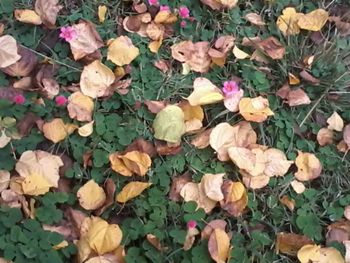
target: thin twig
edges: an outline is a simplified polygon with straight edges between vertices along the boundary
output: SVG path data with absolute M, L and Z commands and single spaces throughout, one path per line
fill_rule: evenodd
M 303 120 L 300 124 L 299 127 L 301 128 L 304 124 L 305 122 L 316 108 L 323 98 L 325 97 L 326 93 L 324 93 L 316 102 L 307 114 Z

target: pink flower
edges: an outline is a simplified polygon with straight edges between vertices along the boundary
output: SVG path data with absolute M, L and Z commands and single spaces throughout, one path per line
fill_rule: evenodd
M 223 91 L 226 97 L 230 96 L 238 92 L 239 91 L 239 87 L 237 82 L 233 81 L 226 81 L 224 82 Z
M 183 20 L 180 22 L 180 26 L 183 28 L 186 27 L 187 23 L 185 20 Z
M 197 222 L 194 220 L 190 220 L 189 222 L 188 220 L 187 226 L 189 229 L 194 228 L 197 226 Z
M 68 27 L 61 27 L 60 32 L 60 33 L 59 37 L 63 39 L 68 42 L 74 40 L 76 37 L 77 39 L 78 34 L 74 28 L 70 26 L 66 26 Z
M 150 6 L 155 5 L 159 5 L 159 1 L 157 0 L 148 0 L 149 5 L 152 5 Z
M 13 101 L 16 105 L 17 104 L 21 105 L 25 103 L 26 100 L 24 96 L 20 94 L 16 95 L 15 96 L 13 99 Z
M 167 5 L 161 5 L 160 7 L 160 11 L 170 11 L 170 7 Z
M 189 18 L 190 16 L 190 10 L 185 6 L 181 6 L 179 9 L 179 14 L 181 18 Z
M 65 96 L 61 95 L 57 96 L 56 95 L 55 101 L 57 106 L 64 106 L 67 102 L 67 98 Z

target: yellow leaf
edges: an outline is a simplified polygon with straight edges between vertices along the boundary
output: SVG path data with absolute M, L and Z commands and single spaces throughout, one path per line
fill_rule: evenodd
M 122 232 L 117 224 L 109 224 L 104 220 L 100 218 L 96 217 L 92 217 L 92 218 L 86 237 L 88 243 L 92 250 L 94 250 L 98 255 L 102 255 L 106 253 L 111 252 L 118 248 L 121 242 L 122 238 Z
M 55 143 L 57 143 L 65 139 L 71 132 L 75 130 L 76 126 L 74 125 L 65 124 L 61 118 L 56 118 L 52 120 L 52 121 L 44 123 L 43 127 L 42 128 L 44 135 L 44 137 L 50 140 Z
M 230 248 L 230 240 L 226 232 L 220 228 L 216 228 L 211 234 L 208 243 L 208 248 L 211 258 L 217 263 L 225 263 L 229 256 Z
M 336 248 L 332 247 L 327 247 L 325 248 L 321 248 L 320 251 L 320 258 L 319 262 L 324 263 L 345 263 L 345 261 L 342 255 Z
M 38 25 L 42 24 L 42 21 L 40 17 L 34 10 L 24 9 L 16 9 L 14 13 L 16 20 L 21 21 L 19 22 L 27 23 L 31 24 Z
M 148 154 L 138 151 L 133 151 L 129 152 L 125 153 L 127 154 L 122 155 L 118 153 L 114 153 L 109 156 L 109 159 L 111 163 L 111 166 L 112 170 L 125 176 L 131 176 L 132 174 L 136 174 L 142 176 L 144 176 L 147 172 L 151 165 L 151 159 Z
M 67 247 L 69 245 L 67 241 L 65 240 L 64 240 L 58 244 L 54 246 L 53 247 L 54 250 L 58 250 L 62 248 Z
M 94 121 L 92 121 L 80 127 L 78 130 L 79 135 L 83 137 L 87 137 L 91 135 L 93 132 L 93 127 Z
M 151 185 L 151 183 L 139 182 L 131 182 L 124 186 L 120 193 L 116 196 L 116 201 L 122 203 L 124 203 L 138 196 L 146 189 Z
M 68 99 L 68 103 L 67 108 L 69 115 L 70 118 L 74 118 L 78 120 L 83 122 L 85 121 L 90 122 L 92 119 L 92 115 L 94 108 L 94 103 L 92 99 L 90 97 L 83 94 L 79 91 L 77 91 L 70 95 Z
M 300 79 L 298 77 L 291 73 L 288 73 L 289 80 L 289 84 L 292 85 L 296 85 L 300 84 Z
M 88 65 L 84 67 L 83 71 L 81 75 L 80 84 L 80 88 L 83 94 L 89 96 L 93 98 L 101 97 L 108 93 L 109 86 L 115 81 L 115 76 L 112 70 L 103 64 L 99 60 L 95 60 L 95 61 Z
M 4 68 L 9 66 L 15 63 L 21 59 L 21 57 L 18 53 L 17 43 L 15 39 L 11 36 L 9 35 L 5 35 L 0 37 L 0 68 Z
M 298 18 L 298 22 L 297 23 L 300 28 L 303 29 L 311 31 L 320 31 L 327 21 L 329 16 L 327 11 L 326 11 L 322 9 L 318 9 L 303 15 Z
M 318 262 L 320 259 L 320 251 L 321 247 L 317 245 L 314 245 L 309 244 L 305 245 L 298 251 L 297 256 L 300 262 L 303 263 L 309 263 L 311 260 L 312 262 L 314 261 Z
M 250 55 L 245 52 L 237 47 L 237 45 L 235 45 L 233 49 L 233 52 L 234 56 L 238 59 L 245 59 L 250 57 Z
M 176 15 L 172 14 L 171 12 L 167 10 L 163 10 L 163 11 L 158 12 L 154 19 L 154 22 L 158 24 L 171 24 L 176 22 L 177 20 L 177 19 Z
M 22 187 L 23 191 L 24 194 L 36 196 L 42 195 L 48 192 L 50 187 L 52 187 L 51 183 L 47 181 L 45 177 L 39 174 L 35 174 L 33 173 L 26 177 L 22 183 Z
M 99 22 L 102 23 L 106 20 L 105 19 L 107 11 L 107 7 L 104 5 L 99 5 L 98 8 L 98 14 Z
M 156 53 L 157 53 L 160 48 L 162 44 L 163 39 L 161 37 L 159 40 L 155 40 L 151 42 L 150 42 L 149 46 L 148 46 L 151 52 Z
M 259 97 L 253 98 L 242 98 L 239 103 L 239 109 L 240 113 L 244 118 L 245 120 L 250 121 L 257 122 L 261 122 L 265 121 L 268 117 L 274 115 L 274 114 L 270 108 L 269 109 L 269 104 L 268 100 L 260 96 Z
M 93 210 L 97 209 L 103 205 L 106 199 L 106 195 L 102 187 L 99 186 L 94 180 L 90 180 L 81 187 L 79 189 L 77 193 L 77 197 L 79 201 L 80 206 L 84 208 L 86 210 Z
M 224 173 L 220 173 L 220 174 L 204 174 L 201 180 L 201 183 L 203 187 L 204 192 L 208 198 L 209 197 L 212 200 L 216 201 L 220 201 L 224 198 L 223 194 L 221 190 L 221 187 L 223 183 L 223 179 Z
M 285 35 L 293 35 L 298 34 L 300 33 L 300 29 L 298 25 L 298 19 L 304 14 L 300 13 L 297 13 L 294 7 L 287 7 L 282 11 L 282 15 L 278 17 L 277 21 L 276 23 L 278 27 L 282 32 Z
M 300 181 L 305 181 L 312 180 L 320 176 L 322 169 L 322 165 L 319 160 L 314 154 L 310 153 L 304 153 L 300 151 L 298 151 L 298 155 L 295 161 L 296 166 L 298 167 L 298 171 L 295 173 L 295 177 Z
M 115 64 L 119 66 L 127 65 L 131 63 L 139 54 L 139 49 L 133 45 L 133 44 L 130 38 L 126 36 L 120 36 L 112 41 L 109 46 L 108 48 L 107 59 L 112 61 Z
M 341 132 L 343 130 L 344 126 L 344 122 L 340 115 L 336 112 L 334 112 L 327 120 L 328 125 L 328 129 L 337 131 Z
M 222 191 L 224 196 L 224 200 L 220 203 L 221 207 L 225 210 L 231 215 L 235 216 L 236 217 L 240 216 L 246 207 L 248 203 L 248 197 L 246 189 L 242 183 L 240 182 L 234 182 L 229 180 L 225 180 L 222 186 Z
M 187 99 L 192 106 L 194 106 L 210 104 L 216 103 L 222 101 L 224 98 L 221 91 L 209 80 L 205 78 L 199 77 L 201 78 L 196 78 L 193 85 L 194 90 Z
M 296 180 L 293 180 L 291 183 L 291 185 L 294 191 L 298 194 L 299 194 L 303 193 L 306 189 L 303 183 L 300 182 Z
M 92 251 L 88 242 L 86 239 L 87 238 L 81 238 L 81 239 L 77 241 L 76 245 L 78 250 L 77 257 L 77 261 L 80 263 L 82 263 L 86 261 L 86 259 L 88 259 Z

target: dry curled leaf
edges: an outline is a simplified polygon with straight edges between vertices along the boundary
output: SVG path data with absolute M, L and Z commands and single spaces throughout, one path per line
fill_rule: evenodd
M 21 59 L 21 57 L 18 53 L 17 43 L 15 39 L 12 36 L 8 35 L 4 35 L 0 37 L 0 68 L 8 67 Z
M 51 29 L 55 28 L 56 21 L 59 11 L 64 7 L 61 5 L 59 5 L 59 0 L 36 0 L 35 5 L 35 11 L 40 17 L 44 25 Z
M 344 122 L 340 115 L 336 112 L 335 112 L 327 119 L 328 129 L 333 130 L 340 132 L 343 130 L 344 126 Z
M 50 140 L 55 143 L 57 143 L 63 140 L 77 128 L 77 127 L 71 124 L 65 124 L 61 118 L 56 118 L 49 122 L 45 122 L 42 127 L 42 130 L 44 134 L 44 137 Z
M 349 240 L 350 236 L 350 221 L 346 220 L 341 220 L 331 224 L 327 227 L 326 242 L 327 245 L 331 244 L 332 242 L 336 242 L 341 243 L 344 241 Z
M 117 152 L 110 155 L 109 158 L 111 165 L 112 170 L 124 176 L 131 176 L 132 174 L 136 174 L 142 176 L 144 176 L 147 172 L 151 165 L 151 159 L 148 154 L 142 152 L 136 151 L 132 151 L 124 154 L 123 155 Z
M 121 192 L 118 193 L 116 197 L 116 201 L 122 203 L 124 203 L 138 196 L 146 189 L 151 186 L 151 183 L 141 182 L 131 182 L 122 188 Z
M 324 146 L 329 144 L 333 144 L 333 135 L 334 137 L 333 131 L 327 128 L 322 128 L 318 131 L 317 136 L 317 140 L 320 146 Z
M 296 204 L 294 199 L 289 198 L 289 197 L 285 195 L 280 198 L 280 202 L 285 206 L 292 212 L 294 209 Z
M 292 161 L 288 161 L 286 156 L 285 153 L 278 149 L 272 148 L 265 150 L 264 153 L 266 159 L 266 163 L 264 171 L 264 174 L 270 177 L 277 176 L 284 176 L 288 171 L 290 167 L 294 162 Z
M 225 64 L 230 51 L 234 45 L 234 41 L 235 39 L 234 37 L 229 35 L 225 35 L 218 38 L 215 42 L 214 46 L 209 49 L 208 53 L 211 58 L 212 62 L 222 68 Z
M 226 9 L 231 9 L 237 6 L 238 2 L 238 0 L 201 0 L 202 3 L 209 6 L 210 7 L 214 10 L 218 10 L 228 8 Z
M 101 97 L 109 93 L 109 88 L 115 80 L 115 76 L 112 70 L 103 64 L 99 60 L 95 60 L 95 61 L 88 65 L 84 67 L 83 71 L 81 75 L 80 84 L 80 88 L 83 94 L 89 96 L 93 98 Z
M 77 192 L 77 197 L 79 201 L 80 206 L 84 208 L 86 210 L 94 210 L 100 208 L 104 203 L 106 199 L 106 195 L 102 187 L 100 187 L 94 180 L 90 180 L 87 182 L 82 186 L 81 186 Z
M 224 173 L 219 173 L 221 174 L 204 174 L 201 180 L 202 186 L 206 196 L 215 201 L 220 201 L 224 199 L 224 196 L 221 190 L 221 187 L 223 183 L 223 179 Z
M 279 253 L 286 254 L 292 256 L 296 256 L 301 247 L 308 244 L 313 244 L 312 240 L 305 236 L 292 233 L 288 233 L 280 232 L 281 233 L 277 233 L 276 242 L 276 252 Z
M 327 19 L 331 22 L 334 22 L 337 29 L 342 37 L 346 37 L 350 35 L 350 23 L 347 21 L 342 21 L 342 19 L 340 17 L 332 16 Z
M 303 183 L 300 182 L 296 180 L 293 180 L 291 183 L 291 185 L 294 191 L 298 194 L 299 194 L 303 193 L 306 189 Z
M 21 57 L 21 59 L 9 66 L 1 69 L 3 72 L 13 77 L 25 77 L 29 75 L 33 70 L 37 64 L 38 62 L 37 56 L 30 50 L 26 48 L 20 47 L 19 49 L 18 47 L 18 52 Z
M 122 66 L 130 64 L 139 54 L 139 49 L 133 45 L 133 44 L 130 38 L 126 36 L 121 36 L 115 39 L 110 43 L 108 48 L 107 59 L 112 61 L 115 65 Z
M 35 11 L 28 9 L 16 9 L 14 12 L 14 13 L 16 20 L 21 22 L 26 23 L 37 25 L 43 24 L 42 23 L 42 21 L 40 17 Z
M 307 181 L 312 180 L 318 178 L 321 174 L 322 169 L 322 165 L 319 160 L 314 154 L 310 153 L 306 153 L 299 151 L 298 150 L 298 155 L 295 161 L 296 166 L 298 167 L 298 171 L 295 173 L 295 177 L 300 181 Z
M 93 127 L 94 121 L 92 121 L 78 128 L 78 134 L 83 137 L 87 137 L 91 135 L 93 132 Z
M 287 83 L 285 84 L 284 84 L 282 88 L 279 89 L 276 94 L 278 96 L 285 100 L 285 101 L 290 107 L 302 105 L 307 105 L 311 103 L 311 101 L 308 95 L 300 88 L 294 89 L 290 89 L 289 84 Z
M 184 251 L 187 251 L 191 249 L 195 241 L 195 237 L 200 233 L 196 227 L 188 227 L 183 247 Z
M 320 80 L 316 78 L 309 73 L 308 73 L 305 69 L 301 71 L 300 74 L 299 74 L 302 79 L 314 85 L 318 85 L 320 82 Z
M 349 124 L 345 126 L 343 133 L 343 139 L 347 146 L 347 148 L 350 148 L 350 124 Z
M 320 31 L 327 21 L 329 16 L 327 11 L 326 11 L 322 9 L 317 9 L 310 12 L 299 17 L 297 23 L 299 27 L 299 28 L 311 31 Z
M 285 52 L 285 48 L 277 39 L 273 37 L 270 37 L 257 43 L 257 47 L 260 49 L 267 55 L 271 58 L 275 60 L 282 59 L 284 56 Z
M 222 229 L 224 232 L 227 224 L 224 220 L 220 219 L 216 219 L 211 221 L 204 227 L 204 228 L 201 233 L 201 239 L 209 239 L 210 236 L 213 231 L 218 228 Z
M 298 18 L 304 15 L 301 13 L 297 13 L 294 7 L 287 7 L 282 11 L 282 15 L 279 16 L 276 23 L 278 27 L 283 34 L 288 36 L 289 35 L 295 35 L 300 33 L 300 28 L 298 25 Z
M 94 25 L 91 22 L 82 20 L 79 23 L 72 26 L 77 35 L 76 37 L 69 41 L 70 46 L 74 59 L 77 60 L 81 59 L 97 51 L 100 47 L 104 46 L 104 44 Z
M 68 99 L 68 103 L 67 108 L 69 115 L 70 118 L 76 119 L 83 122 L 85 121 L 90 122 L 92 119 L 92 115 L 94 108 L 94 103 L 92 99 L 90 97 L 83 94 L 79 91 L 77 91 L 70 95 Z
M 126 148 L 125 152 L 137 151 L 148 154 L 150 157 L 154 157 L 157 153 L 155 148 L 153 144 L 150 142 L 142 138 L 139 138 L 135 140 Z
M 204 105 L 209 104 L 216 103 L 222 101 L 224 98 L 222 92 L 209 80 L 205 78 L 200 77 L 195 79 L 193 85 L 194 90 L 193 91 L 187 99 L 192 106 Z
M 220 203 L 221 207 L 225 210 L 231 215 L 235 217 L 237 217 L 241 215 L 246 207 L 248 203 L 248 197 L 247 192 L 243 184 L 239 182 L 234 182 L 229 180 L 225 180 L 222 186 L 222 192 L 224 196 L 224 198 Z
M 197 134 L 191 141 L 191 145 L 195 146 L 198 149 L 203 149 L 209 146 L 210 144 L 210 136 L 212 129 L 208 129 L 204 131 Z
M 107 7 L 104 5 L 99 5 L 98 8 L 98 14 L 99 22 L 102 23 L 105 21 L 107 11 L 108 11 Z
M 8 171 L 4 170 L 0 170 L 0 194 L 3 190 L 7 189 L 10 183 L 10 173 Z
M 154 247 L 159 251 L 166 251 L 167 249 L 166 247 L 162 247 L 160 240 L 154 235 L 152 234 L 147 234 L 146 237 L 147 241 Z
M 274 115 L 273 111 L 269 108 L 269 101 L 265 98 L 264 98 L 260 96 L 259 97 L 253 98 L 242 98 L 239 103 L 239 110 L 240 114 L 244 117 L 245 120 L 250 121 L 257 122 L 261 122 L 265 121 L 268 117 L 268 116 L 272 116 Z
M 238 47 L 236 44 L 233 49 L 233 54 L 238 60 L 245 59 L 250 57 L 250 55 L 239 48 Z
M 261 15 L 260 15 L 256 13 L 248 13 L 245 15 L 245 19 L 254 25 L 259 26 L 263 26 L 267 24 L 262 20 L 262 19 Z
M 220 228 L 216 228 L 211 234 L 208 243 L 208 250 L 211 257 L 216 263 L 225 263 L 229 256 L 230 250 L 230 239 L 226 232 Z
M 180 193 L 183 186 L 191 181 L 191 177 L 189 173 L 188 172 L 182 175 L 178 176 L 177 176 L 174 178 L 173 178 L 171 186 L 169 193 L 169 199 L 173 201 L 177 202 L 181 200 L 181 196 Z
M 305 263 L 314 262 L 314 261 L 319 262 L 320 260 L 320 251 L 321 247 L 317 245 L 307 244 L 303 246 L 298 250 L 297 255 L 298 258 L 301 263 Z

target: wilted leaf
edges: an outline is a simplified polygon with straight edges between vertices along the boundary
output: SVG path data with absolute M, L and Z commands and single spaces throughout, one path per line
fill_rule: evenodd
M 82 20 L 79 23 L 72 26 L 74 31 L 78 34 L 76 37 L 69 41 L 70 46 L 74 59 L 77 60 L 81 59 L 86 56 L 95 52 L 101 47 L 105 45 L 104 44 L 94 25 L 91 22 Z
M 154 247 L 159 251 L 166 251 L 167 249 L 166 247 L 162 247 L 160 240 L 154 235 L 152 234 L 147 234 L 146 237 L 147 241 Z
M 320 146 L 324 146 L 329 144 L 333 144 L 333 135 L 334 137 L 333 131 L 327 128 L 322 128 L 318 131 L 317 136 L 317 140 L 320 145 Z
M 220 228 L 216 228 L 212 233 L 210 236 L 208 243 L 208 250 L 212 259 L 217 263 L 225 263 L 229 256 L 230 248 L 230 240 L 226 232 Z
M 79 201 L 80 206 L 84 208 L 86 210 L 94 210 L 99 208 L 102 206 L 106 199 L 106 195 L 102 187 L 100 187 L 94 180 L 90 180 L 78 189 L 77 193 L 77 197 Z
M 276 95 L 284 99 L 287 104 L 292 107 L 295 106 L 303 105 L 307 105 L 311 103 L 311 101 L 308 95 L 300 88 L 294 89 L 290 89 L 290 88 L 287 82 L 284 86 L 277 91 Z
M 151 185 L 151 183 L 139 182 L 131 182 L 122 188 L 121 192 L 118 193 L 116 197 L 116 201 L 121 203 L 125 203 L 131 199 L 132 199 L 138 196 L 146 189 Z
M 303 29 L 311 31 L 320 31 L 327 21 L 329 16 L 328 17 L 328 12 L 322 9 L 317 9 L 315 10 L 310 12 L 299 17 L 297 23 L 300 28 Z
M 220 219 L 216 219 L 209 222 L 204 228 L 201 233 L 201 239 L 209 239 L 213 231 L 218 228 L 223 230 L 224 232 L 227 224 L 224 220 Z
M 197 228 L 193 227 L 188 227 L 187 232 L 184 243 L 183 247 L 184 251 L 187 251 L 191 249 L 194 243 L 196 235 L 198 235 L 200 233 Z
M 177 176 L 174 178 L 173 178 L 171 186 L 169 193 L 169 199 L 173 201 L 177 202 L 181 200 L 181 196 L 180 193 L 185 184 L 189 183 L 191 181 L 191 177 L 189 173 L 188 172 L 182 175 L 178 176 Z
M 336 112 L 335 112 L 327 119 L 328 129 L 333 130 L 340 132 L 343 130 L 344 126 L 344 122 L 340 115 Z
M 264 172 L 264 174 L 271 177 L 276 176 L 284 176 L 287 172 L 288 171 L 290 166 L 295 162 L 291 161 L 288 161 L 285 154 L 280 150 L 275 148 L 271 148 L 264 151 L 264 155 L 266 159 L 266 164 Z
M 224 98 L 221 91 L 209 80 L 201 77 L 202 78 L 196 78 L 194 81 L 193 86 L 194 90 L 187 99 L 192 106 L 204 105 L 209 104 L 216 103 L 222 101 Z
M 240 59 L 245 59 L 250 57 L 250 55 L 237 47 L 237 45 L 235 45 L 233 49 L 233 54 L 237 59 L 242 60 Z
M 35 11 L 27 9 L 16 9 L 14 12 L 14 13 L 16 20 L 21 21 L 19 22 L 27 23 L 31 24 L 38 25 L 42 24 L 42 21 L 40 17 Z
M 0 170 L 0 194 L 3 190 L 7 189 L 10 183 L 10 172 L 9 172 L 5 170 Z
M 280 198 L 280 202 L 284 205 L 292 212 L 294 209 L 296 204 L 294 199 L 290 199 L 287 195 L 285 195 Z
M 224 196 L 221 190 L 221 187 L 223 183 L 223 179 L 224 173 L 219 173 L 221 174 L 204 174 L 201 180 L 202 186 L 206 196 L 215 201 L 219 201 L 223 200 Z
M 150 100 L 146 100 L 144 103 L 147 107 L 150 112 L 153 113 L 157 114 L 159 112 L 167 106 L 167 102 L 163 101 L 156 101 Z
M 155 133 L 154 137 L 160 140 L 163 140 L 172 143 L 177 143 L 181 141 L 181 136 L 185 133 L 186 129 L 185 122 L 185 116 L 183 112 L 180 107 L 173 105 L 169 105 L 160 111 L 157 115 L 153 123 L 153 128 Z
M 288 81 L 290 85 L 296 85 L 300 84 L 300 79 L 295 75 L 289 72 L 288 75 Z
M 107 8 L 105 5 L 99 5 L 98 8 L 98 14 L 99 22 L 102 23 L 105 21 L 106 14 L 108 9 Z
M 350 23 L 346 21 L 342 21 L 340 17 L 332 16 L 327 19 L 331 22 L 334 22 L 337 29 L 342 37 L 345 37 L 350 35 Z
M 252 98 L 242 98 L 239 103 L 239 110 L 241 115 L 248 121 L 261 122 L 265 121 L 268 117 L 269 116 L 273 116 L 274 114 L 270 108 L 269 107 L 269 101 L 263 97 L 259 96 L 260 97 Z
M 6 135 L 5 130 L 1 130 L 0 133 L 0 149 L 6 147 L 9 142 L 11 141 L 11 137 L 10 137 Z
M 224 200 L 220 202 L 221 207 L 225 210 L 231 215 L 235 217 L 236 217 L 240 216 L 246 207 L 248 203 L 248 197 L 247 192 L 243 184 L 239 182 L 234 182 L 229 180 L 225 180 L 222 186 L 222 192 L 224 196 Z
M 90 97 L 83 94 L 79 91 L 77 91 L 70 95 L 68 99 L 68 103 L 67 108 L 69 115 L 70 118 L 74 118 L 82 122 L 86 121 L 89 122 L 92 120 L 92 115 L 94 108 L 94 103 L 92 99 Z
M 210 136 L 212 129 L 208 129 L 204 131 L 199 133 L 191 140 L 191 144 L 197 148 L 198 149 L 203 149 L 209 146 L 210 144 L 209 139 L 210 141 Z
M 332 244 L 330 243 L 335 242 L 342 243 L 342 242 L 350 239 L 350 221 L 346 220 L 341 220 L 331 224 L 327 227 L 326 242 L 327 245 Z
M 343 133 L 343 139 L 349 149 L 350 145 L 350 124 L 349 124 L 345 126 Z
M 114 82 L 115 78 L 113 71 L 103 64 L 98 60 L 95 60 L 95 61 L 88 65 L 84 67 L 83 71 L 81 75 L 80 83 L 80 87 L 83 94 L 91 97 L 92 98 L 101 97 L 108 93 L 108 90 L 112 83 Z
M 59 11 L 64 7 L 60 5 L 59 4 L 59 0 L 36 0 L 35 5 L 35 11 L 40 17 L 44 25 L 51 29 L 55 28 L 56 21 Z
M 299 194 L 303 193 L 306 189 L 303 183 L 300 182 L 296 180 L 293 180 L 291 183 L 291 185 L 294 191 L 298 194 Z
M 262 19 L 261 15 L 260 15 L 256 13 L 249 13 L 245 15 L 245 19 L 254 25 L 260 26 L 264 26 L 265 24 L 265 23 Z
M 49 122 L 45 122 L 42 128 L 45 137 L 55 143 L 57 143 L 65 139 L 68 135 L 74 131 L 76 127 L 68 124 L 65 124 L 61 118 L 56 118 Z
M 320 251 L 320 258 L 319 262 L 326 263 L 345 263 L 345 261 L 342 255 L 336 248 L 332 247 L 327 247 L 325 248 L 321 248 Z
M 277 233 L 276 242 L 276 252 L 286 254 L 292 256 L 296 256 L 298 252 L 304 245 L 313 244 L 313 241 L 309 239 L 309 238 L 305 236 L 292 233 L 288 233 L 280 232 L 281 233 Z
M 238 4 L 238 0 L 201 0 L 202 3 L 209 6 L 213 9 L 215 10 L 227 8 L 230 9 L 234 8 Z
M 247 188 L 254 189 L 260 189 L 268 185 L 270 178 L 270 177 L 264 174 L 256 176 L 253 176 L 249 174 L 243 170 L 239 171 L 242 175 L 242 179 L 244 184 Z
M 18 53 L 17 44 L 16 40 L 11 36 L 9 35 L 5 35 L 0 37 L 0 68 L 8 67 L 16 62 L 21 59 L 21 57 Z
M 297 253 L 297 256 L 300 262 L 303 263 L 309 263 L 310 261 L 315 262 L 313 261 L 319 262 L 320 260 L 320 251 L 321 247 L 317 245 L 305 244 L 307 245 L 302 246 Z
M 316 78 L 309 73 L 305 70 L 302 70 L 299 74 L 302 79 L 314 85 L 318 85 L 320 82 L 320 80 Z
M 172 24 L 176 22 L 177 20 L 177 16 L 169 11 L 167 10 L 163 10 L 158 12 L 154 19 L 154 22 L 160 24 Z
M 319 177 L 321 173 L 322 169 L 322 165 L 319 160 L 314 154 L 310 153 L 304 153 L 300 151 L 298 151 L 298 155 L 295 161 L 296 166 L 298 167 L 298 171 L 295 173 L 295 177 L 300 181 L 306 181 L 315 179 Z
M 234 43 L 235 37 L 234 37 L 230 35 L 223 35 L 225 36 L 220 36 L 215 42 L 214 46 L 209 49 L 208 53 L 212 60 L 212 63 L 217 65 L 222 68 L 225 64 L 230 51 L 234 45 Z
M 182 151 L 182 147 L 180 143 L 168 143 L 164 141 L 156 140 L 155 139 L 155 144 L 157 153 L 162 156 L 175 155 L 181 152 Z
M 91 135 L 93 132 L 93 127 L 94 121 L 92 121 L 78 128 L 78 134 L 83 137 L 87 137 Z
M 119 66 L 127 65 L 131 63 L 139 54 L 139 49 L 133 45 L 133 44 L 130 38 L 126 36 L 120 36 L 112 41 L 109 46 L 108 48 L 107 59 L 111 60 L 113 63 Z
M 21 47 L 18 50 L 19 54 L 21 57 L 21 59 L 9 66 L 1 69 L 3 72 L 13 77 L 25 77 L 29 75 L 33 70 L 37 64 L 38 62 L 37 56 L 31 51 L 28 49 Z
M 224 100 L 224 104 L 227 110 L 228 110 L 231 112 L 237 112 L 239 109 L 239 103 L 244 94 L 244 92 L 241 88 L 240 90 L 232 95 L 228 96 L 226 96 Z
M 300 13 L 297 13 L 294 7 L 286 7 L 282 12 L 283 14 L 279 16 L 276 23 L 278 27 L 283 33 L 285 35 L 293 35 L 298 34 L 300 33 L 300 29 L 298 25 L 298 19 L 304 14 Z
M 136 174 L 142 176 L 144 176 L 147 172 L 151 165 L 151 160 L 148 154 L 142 152 L 136 151 L 132 151 L 126 153 L 122 155 L 117 152 L 110 155 L 109 158 L 111 165 L 112 170 L 125 176 L 131 176 L 132 174 Z
M 157 153 L 155 148 L 153 144 L 150 142 L 142 138 L 139 138 L 135 140 L 126 148 L 125 152 L 137 151 L 148 154 L 150 157 L 154 157 Z
M 285 53 L 285 48 L 277 39 L 273 37 L 270 37 L 266 39 L 261 41 L 262 42 L 257 43 L 257 47 L 263 51 L 264 53 L 270 57 L 275 60 L 283 58 Z

